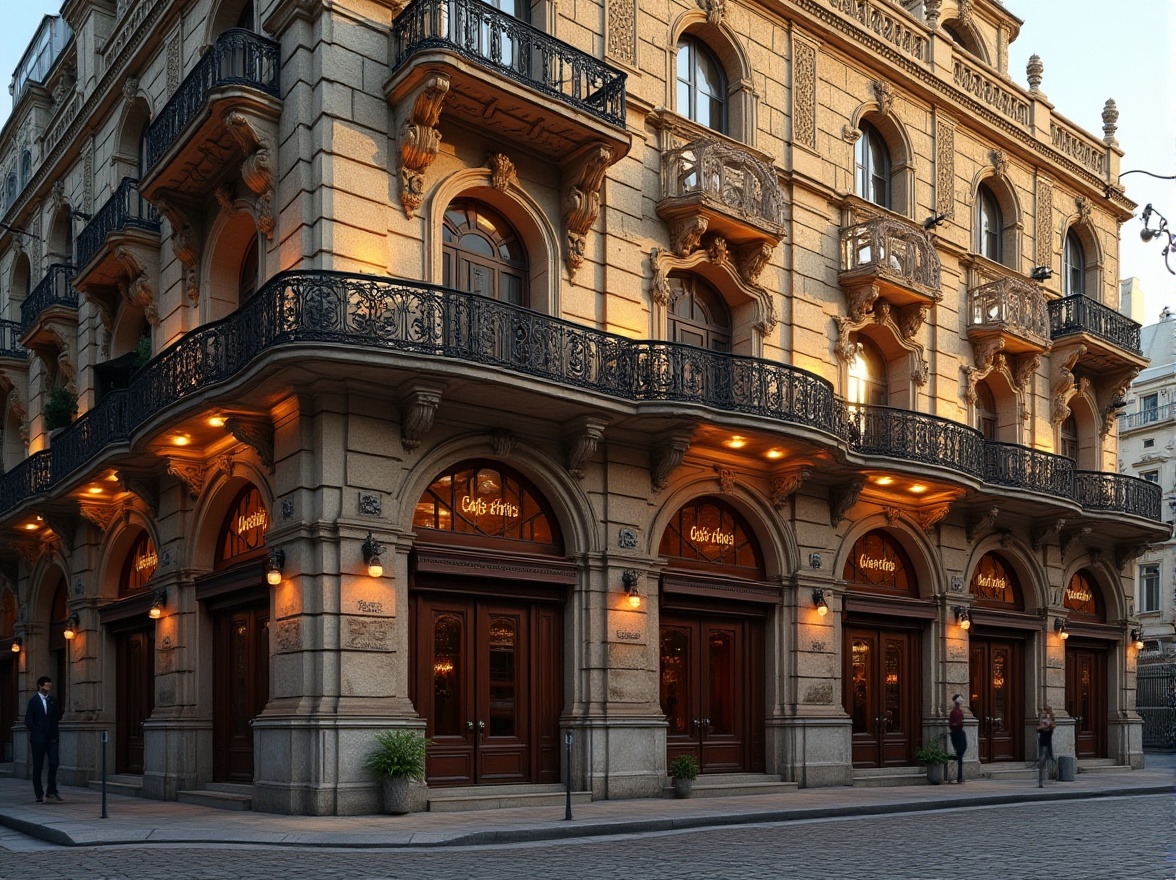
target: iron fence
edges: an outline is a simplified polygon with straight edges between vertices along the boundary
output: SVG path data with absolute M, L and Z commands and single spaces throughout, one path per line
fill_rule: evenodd
M 1136 686 L 1136 709 L 1143 721 L 1143 748 L 1176 750 L 1176 662 L 1141 664 L 1137 667 Z

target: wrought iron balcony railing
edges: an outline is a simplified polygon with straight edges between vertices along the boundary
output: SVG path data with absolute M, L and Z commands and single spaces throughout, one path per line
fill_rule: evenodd
M 1108 472 L 1076 471 L 1075 476 L 1075 498 L 1084 509 L 1107 511 L 1125 511 L 1157 521 L 1161 519 L 1162 487 L 1158 484 L 1124 474 Z
M 970 310 L 969 328 L 993 328 L 1008 332 L 1038 344 L 1042 348 L 1049 347 L 1050 327 L 1045 298 L 1041 290 L 1032 284 L 1012 278 L 1002 278 L 977 287 L 969 291 Z
M 745 218 L 757 223 L 766 223 L 775 231 L 784 224 L 784 195 L 779 185 L 774 169 L 748 152 L 718 140 L 709 138 L 697 140 L 663 154 L 662 160 L 663 182 L 663 199 L 678 201 L 706 199 L 735 216 Z
M 85 268 L 104 245 L 107 237 L 113 232 L 132 227 L 159 232 L 160 228 L 159 211 L 139 194 L 137 179 L 126 177 L 85 227 L 78 237 L 76 245 L 76 261 L 79 268 Z
M 856 276 L 881 278 L 937 301 L 941 298 L 940 283 L 941 263 L 934 247 L 925 232 L 888 217 L 879 217 L 844 228 L 841 233 L 842 257 L 842 276 Z
M 79 300 L 78 294 L 71 284 L 70 279 L 75 271 L 73 265 L 57 263 L 49 266 L 47 273 L 21 305 L 21 332 L 22 336 L 31 329 L 45 310 L 54 306 L 63 306 L 77 309 Z
M 1165 404 L 1164 405 L 1142 409 L 1133 413 L 1124 413 L 1118 416 L 1120 432 L 1148 426 L 1167 421 L 1176 417 L 1176 404 Z
M 22 335 L 22 323 L 8 320 L 0 320 L 0 358 L 27 359 L 28 351 L 20 344 L 19 340 Z
M 275 42 L 245 29 L 229 29 L 219 35 L 214 45 L 207 51 L 145 132 L 146 148 L 143 175 L 148 174 L 171 148 L 204 107 L 210 91 L 218 86 L 241 85 L 279 98 L 280 46 Z
M 1076 294 L 1049 303 L 1050 333 L 1053 340 L 1075 333 L 1087 333 L 1100 338 L 1127 352 L 1141 356 L 1140 337 L 1140 325 L 1112 309 L 1082 294 Z
M 393 70 L 399 69 L 415 52 L 432 49 L 452 51 L 480 65 L 488 67 L 522 84 L 619 127 L 625 127 L 625 74 L 557 39 L 479 0 L 413 0 L 397 16 L 392 24 Z
M 979 431 L 948 419 L 888 407 L 847 405 L 835 397 L 830 382 L 793 366 L 666 342 L 629 339 L 472 294 L 431 285 L 324 271 L 301 271 L 276 276 L 234 314 L 189 333 L 136 372 L 129 388 L 114 391 L 54 437 L 51 449 L 35 455 L 0 478 L 0 515 L 48 490 L 113 448 L 127 445 L 137 430 L 168 408 L 234 377 L 265 351 L 288 344 L 323 343 L 451 360 L 458 364 L 484 366 L 621 400 L 663 402 L 748 414 L 823 432 L 834 445 L 841 439 L 849 449 L 883 459 L 929 464 L 998 485 L 1014 486 L 1083 502 L 1094 508 L 1159 519 L 1160 487 L 1116 474 L 1074 474 L 1073 464 L 1059 457 L 1008 444 L 985 443 Z

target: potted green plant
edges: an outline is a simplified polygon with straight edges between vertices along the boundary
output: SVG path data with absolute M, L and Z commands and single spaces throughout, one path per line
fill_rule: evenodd
M 926 765 L 928 780 L 933 785 L 943 784 L 945 766 L 953 757 L 944 747 L 943 735 L 939 735 L 916 749 L 915 758 L 917 762 Z
M 385 813 L 400 815 L 410 813 L 412 783 L 424 781 L 426 762 L 426 749 L 430 742 L 414 730 L 387 730 L 376 733 L 376 746 L 367 756 L 365 766 L 381 778 Z
M 700 767 L 696 758 L 690 754 L 683 754 L 673 758 L 668 767 L 668 775 L 672 781 L 675 797 L 682 798 L 687 798 L 691 796 L 693 783 L 700 771 Z
M 45 429 L 51 431 L 68 426 L 73 420 L 77 412 L 77 397 L 65 387 L 55 387 L 50 390 L 42 410 Z

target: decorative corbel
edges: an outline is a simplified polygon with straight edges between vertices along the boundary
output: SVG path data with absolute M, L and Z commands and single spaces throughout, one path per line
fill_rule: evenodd
M 491 171 L 491 185 L 496 189 L 503 192 L 508 191 L 511 186 L 518 186 L 518 181 L 516 167 L 510 158 L 501 153 L 490 153 L 487 157 L 487 164 Z
M 726 0 L 702 0 L 701 7 L 705 10 L 708 24 L 715 26 L 720 26 L 725 23 L 726 5 Z
M 46 544 L 40 541 L 17 541 L 13 540 L 10 544 L 16 552 L 19 557 L 25 562 L 27 568 L 31 570 L 37 563 L 45 553 L 48 548 Z
M 191 499 L 196 500 L 199 496 L 204 486 L 208 470 L 203 463 L 189 460 L 174 458 L 167 458 L 167 472 L 181 482 L 186 488 Z
M 996 177 L 1002 179 L 1007 176 L 1009 164 L 1007 157 L 1003 150 L 997 149 L 990 152 L 991 161 L 994 173 Z
M 970 519 L 965 532 L 966 539 L 970 544 L 975 543 L 977 538 L 988 531 L 995 522 L 999 514 L 999 507 L 993 506 L 985 511 L 980 518 Z
M 64 556 L 69 556 L 72 551 L 76 534 L 76 517 L 59 511 L 43 512 L 41 516 L 46 524 L 61 541 Z
M 405 100 L 412 103 L 409 114 L 402 124 L 399 134 L 401 167 L 400 171 L 401 199 L 406 217 L 411 219 L 423 200 L 425 173 L 437 156 L 442 136 L 436 128 L 445 99 L 450 87 L 450 77 L 440 74 L 436 74 L 429 77 L 417 91 Z
M 1060 537 L 1062 530 L 1065 526 L 1066 522 L 1066 518 L 1058 518 L 1051 523 L 1039 529 L 1034 530 L 1032 534 L 1032 545 L 1035 550 L 1039 550 L 1048 543 Z
M 721 494 L 728 495 L 732 493 L 735 487 L 736 477 L 736 471 L 732 468 L 715 467 L 718 476 Z
M 567 178 L 571 181 L 566 189 L 564 197 L 564 221 L 567 249 L 566 263 L 572 280 L 583 262 L 586 244 L 586 235 L 598 217 L 600 204 L 599 192 L 606 172 L 613 158 L 613 149 L 598 143 L 592 147 L 579 160 Z
M 236 463 L 235 454 L 231 451 L 227 451 L 220 454 L 216 457 L 217 468 L 227 477 L 232 477 L 235 471 Z
M 1006 343 L 1004 339 L 999 337 L 990 337 L 974 342 L 973 348 L 976 367 L 963 366 L 966 378 L 965 385 L 965 398 L 969 404 L 974 404 L 977 398 L 976 391 L 977 384 L 1003 365 L 1003 350 Z
M 774 246 L 765 241 L 745 244 L 736 249 L 734 263 L 737 273 L 749 284 L 757 284 L 760 275 L 769 262 L 774 251 Z
M 214 190 L 214 195 L 224 214 L 229 217 L 235 216 L 237 212 L 237 208 L 235 202 L 235 194 L 231 185 L 227 182 L 218 185 Z
M 707 230 L 709 223 L 708 217 L 700 216 L 693 216 L 679 219 L 670 224 L 669 232 L 672 252 L 681 258 L 685 258 L 698 248 L 702 237 Z
M 690 437 L 682 434 L 676 434 L 665 438 L 651 449 L 651 483 L 654 491 L 659 491 L 667 486 L 670 475 L 681 463 L 690 445 Z
M 721 235 L 715 235 L 711 240 L 707 248 L 708 259 L 713 263 L 720 266 L 725 266 L 728 262 L 728 245 L 725 237 Z
M 668 273 L 664 264 L 662 248 L 653 247 L 650 252 L 650 262 L 652 270 L 651 297 L 654 303 L 664 307 L 669 305 L 671 294 Z
M 1030 353 L 1017 357 L 1013 362 L 1013 372 L 1014 384 L 1017 390 L 1024 393 L 1029 389 L 1030 382 L 1040 366 L 1040 354 Z
M 873 311 L 881 291 L 877 284 L 869 283 L 854 286 L 846 292 L 848 318 L 852 321 L 858 323 L 864 322 Z
M 275 179 L 271 156 L 271 145 L 268 138 L 258 131 L 249 118 L 239 111 L 228 111 L 222 117 L 225 127 L 245 152 L 246 156 L 241 166 L 242 179 L 257 198 L 257 228 L 272 241 L 275 224 L 273 209 L 274 183 Z
M 1116 569 L 1121 570 L 1124 566 L 1133 561 L 1150 549 L 1152 545 L 1148 543 L 1133 544 L 1129 543 L 1115 545 L 1115 565 Z
M 182 275 L 183 290 L 194 306 L 199 304 L 199 278 L 198 274 L 199 252 L 194 231 L 194 227 L 187 214 L 167 197 L 158 195 L 153 201 L 161 214 L 167 219 L 171 232 L 171 245 L 173 253 L 183 266 Z
M 568 472 L 578 479 L 583 479 L 585 465 L 595 453 L 603 436 L 606 422 L 585 418 L 577 421 L 566 427 L 565 440 Z
M 902 519 L 903 512 L 898 506 L 884 506 L 883 513 L 889 527 L 894 528 Z
M 114 255 L 125 271 L 127 281 L 120 281 L 119 285 L 120 293 L 126 302 L 143 310 L 145 316 L 152 327 L 158 327 L 160 320 L 155 300 L 155 292 L 146 270 L 133 251 L 123 245 L 114 247 Z
M 432 427 L 437 409 L 441 401 L 442 386 L 422 383 L 414 387 L 402 401 L 400 406 L 401 426 L 401 442 L 404 449 L 411 452 L 421 445 L 424 436 Z
M 920 509 L 914 512 L 915 517 L 926 534 L 931 535 L 936 525 L 944 519 L 948 514 L 951 507 L 951 503 L 945 503 Z
M 158 485 L 158 480 L 152 476 L 134 474 L 117 470 L 116 475 L 122 489 L 132 494 L 145 505 L 152 518 L 157 517 L 159 508 Z
M 1051 386 L 1052 390 L 1051 413 L 1051 423 L 1058 426 L 1070 416 L 1069 402 L 1077 390 L 1073 369 L 1078 360 L 1087 350 L 1087 345 L 1078 344 L 1059 350 L 1055 349 L 1051 355 Z
M 930 305 L 923 303 L 916 303 L 898 310 L 896 317 L 896 323 L 904 340 L 911 340 L 915 337 L 929 315 Z
M 274 471 L 273 424 L 267 420 L 248 420 L 234 416 L 226 419 L 224 427 L 237 441 L 253 449 L 268 472 L 272 474 Z
M 1060 549 L 1063 557 L 1076 539 L 1085 539 L 1092 531 L 1092 527 L 1088 526 L 1083 526 L 1062 535 L 1060 541 Z
M 1008 550 L 1014 544 L 1014 536 L 1011 530 L 1003 529 L 999 533 L 999 542 L 1002 549 Z
M 789 473 L 773 476 L 769 485 L 769 496 L 773 507 L 779 510 L 785 506 L 788 500 L 810 476 L 811 472 L 808 468 L 802 468 Z
M 1138 374 L 1139 370 L 1131 370 L 1118 378 L 1110 388 L 1110 403 L 1102 409 L 1102 423 L 1100 427 L 1100 437 L 1105 438 L 1112 430 L 1128 389 Z
M 849 510 L 856 504 L 865 484 L 861 479 L 830 492 L 830 524 L 836 528 L 845 517 Z
M 1089 200 L 1086 196 L 1080 195 L 1075 198 L 1075 204 L 1079 219 L 1082 223 L 1090 223 L 1092 215 L 1092 208 Z
M 890 116 L 893 108 L 894 88 L 890 83 L 883 80 L 876 80 L 872 82 L 871 86 L 880 114 Z
M 495 455 L 500 458 L 507 458 L 511 456 L 517 444 L 518 440 L 518 436 L 509 430 L 501 429 L 494 429 L 489 434 L 490 442 Z
M 107 503 L 96 503 L 82 500 L 79 504 L 79 511 L 82 517 L 95 526 L 100 532 L 105 533 L 118 515 L 121 509 L 120 505 Z

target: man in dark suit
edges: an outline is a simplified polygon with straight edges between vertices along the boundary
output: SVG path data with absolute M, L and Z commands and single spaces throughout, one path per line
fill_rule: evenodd
M 43 675 L 37 681 L 37 690 L 28 703 L 25 715 L 25 726 L 30 732 L 30 740 L 33 762 L 33 785 L 37 803 L 43 803 L 46 796 L 51 801 L 63 801 L 57 790 L 56 777 L 59 764 L 59 739 L 57 703 L 49 694 L 52 684 L 52 678 Z M 46 757 L 48 762 L 47 792 L 43 793 L 41 776 Z

